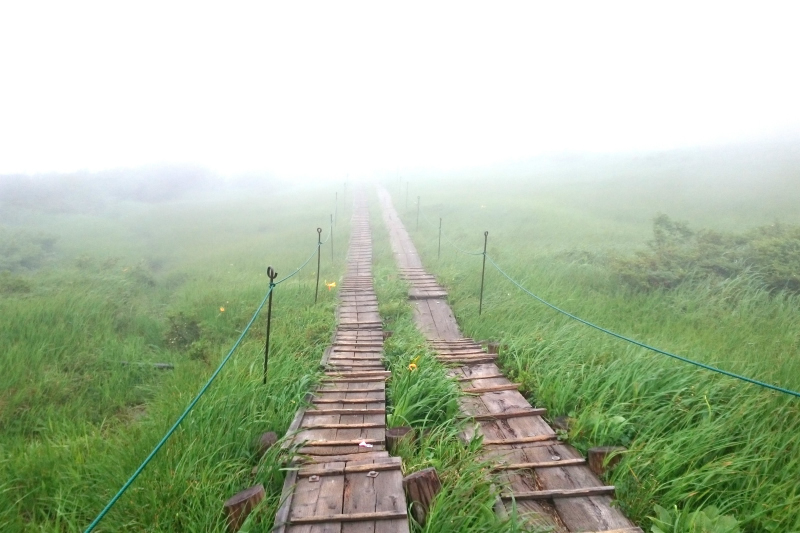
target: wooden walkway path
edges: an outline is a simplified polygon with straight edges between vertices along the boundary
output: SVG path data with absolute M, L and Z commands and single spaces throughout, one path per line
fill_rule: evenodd
M 465 395 L 461 401 L 461 412 L 475 420 L 464 437 L 470 439 L 477 434 L 483 436 L 484 458 L 493 462 L 503 485 L 497 507 L 498 513 L 510 513 L 512 502 L 516 502 L 518 516 L 530 525 L 550 528 L 558 532 L 643 533 L 623 513 L 611 505 L 614 487 L 606 486 L 591 472 L 581 454 L 571 446 L 557 440 L 556 433 L 542 417 L 546 410 L 532 407 L 517 389 L 519 385 L 508 381 L 494 361 L 497 355 L 487 354 L 477 342 L 462 336 L 449 306 L 445 300 L 446 292 L 424 269 L 414 246 L 395 210 L 388 193 L 381 188 L 379 195 L 385 221 L 389 229 L 391 245 L 402 275 L 409 283 L 409 297 L 413 303 L 416 323 L 441 361 L 451 367 L 450 375 L 458 381 Z
M 368 211 L 363 195 L 356 194 L 347 269 L 339 290 L 340 303 L 337 314 L 337 330 L 321 362 L 325 370 L 323 382 L 307 399 L 310 407 L 301 407 L 289 429 L 295 436 L 285 447 L 297 447 L 283 489 L 282 504 L 277 513 L 273 531 L 291 533 L 409 533 L 406 501 L 402 485 L 401 460 L 385 452 L 385 383 L 390 374 L 382 365 L 383 339 L 382 325 L 372 279 L 372 245 Z

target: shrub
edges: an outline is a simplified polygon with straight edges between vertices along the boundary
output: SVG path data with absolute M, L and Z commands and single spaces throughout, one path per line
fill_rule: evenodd
M 183 351 L 188 350 L 201 336 L 201 331 L 198 322 L 185 316 L 182 312 L 177 315 L 169 317 L 169 328 L 164 337 L 164 340 L 168 347 Z
M 743 234 L 726 233 L 709 230 L 693 230 L 686 223 L 674 221 L 664 214 L 658 214 L 653 221 L 654 239 L 648 243 L 649 249 L 637 252 L 633 257 L 616 257 L 610 263 L 623 282 L 638 290 L 672 289 L 686 282 L 717 282 L 752 273 L 761 285 L 770 291 L 783 290 L 794 293 L 800 293 L 800 226 L 776 224 L 760 227 Z
M 23 231 L 13 231 L 0 227 L 0 271 L 7 270 L 11 272 L 30 271 L 40 268 L 54 252 L 57 237 L 44 234 L 33 234 Z

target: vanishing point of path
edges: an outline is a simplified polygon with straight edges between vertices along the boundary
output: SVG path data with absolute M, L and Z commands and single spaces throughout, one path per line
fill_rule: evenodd
M 289 429 L 294 436 L 286 445 L 287 449 L 295 449 L 283 490 L 281 506 L 276 515 L 274 532 L 283 533 L 409 533 L 407 507 L 402 485 L 401 458 L 389 456 L 385 448 L 386 413 L 385 384 L 390 375 L 382 365 L 384 339 L 372 277 L 372 244 L 368 210 L 362 193 L 355 197 L 351 239 L 348 253 L 347 270 L 340 287 L 336 330 L 330 347 L 326 350 L 321 363 L 326 374 L 319 387 L 307 397 L 308 408 L 301 407 Z

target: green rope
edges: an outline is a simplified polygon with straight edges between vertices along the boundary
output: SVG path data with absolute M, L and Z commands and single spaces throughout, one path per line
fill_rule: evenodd
M 800 398 L 800 392 L 795 391 L 777 386 L 744 376 L 727 371 L 674 354 L 649 345 L 617 333 L 592 323 L 574 315 L 546 301 L 524 287 L 518 282 L 512 278 L 497 265 L 491 257 L 487 255 L 486 257 L 493 266 L 514 285 L 540 302 L 556 311 L 565 315 L 583 324 L 620 339 L 655 352 L 707 370 L 763 387 L 772 390 L 790 395 Z
M 238 347 L 259 314 L 273 289 L 271 285 L 269 289 L 247 325 L 231 349 L 203 387 L 164 436 L 132 475 L 87 528 L 84 533 L 90 533 L 126 491 L 158 452 L 197 403 L 207 390 Z
M 262 301 L 234 345 L 203 387 L 151 452 L 121 488 L 86 529 L 84 533 L 90 533 L 104 517 L 131 485 L 158 452 L 205 393 L 222 369 L 227 363 L 242 341 L 267 301 L 275 286 L 287 280 L 295 275 L 306 266 L 318 251 L 321 245 L 325 243 L 332 235 L 333 228 L 331 225 L 327 239 L 317 244 L 314 251 L 304 263 L 289 275 L 274 283 L 271 282 L 269 288 Z
M 328 236 L 325 240 L 318 243 L 315 248 L 311 255 L 296 269 L 290 274 L 275 283 L 275 285 L 281 284 L 294 276 L 302 270 L 313 258 L 317 253 L 322 244 L 325 244 L 330 237 L 332 233 L 332 227 Z
M 296 269 L 290 274 L 281 279 L 274 283 L 276 285 L 280 284 L 294 276 L 302 270 L 311 260 L 317 253 L 318 249 L 329 240 L 332 234 L 332 225 L 329 229 L 329 233 L 325 240 L 318 243 L 315 248 L 311 255 Z

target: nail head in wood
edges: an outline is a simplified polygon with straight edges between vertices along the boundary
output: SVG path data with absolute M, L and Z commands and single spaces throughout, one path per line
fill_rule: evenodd
M 241 527 L 244 522 L 255 506 L 265 498 L 265 490 L 263 485 L 259 484 L 238 493 L 227 500 L 224 504 L 224 508 L 227 518 L 229 533 L 236 533 Z

